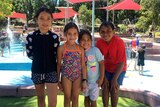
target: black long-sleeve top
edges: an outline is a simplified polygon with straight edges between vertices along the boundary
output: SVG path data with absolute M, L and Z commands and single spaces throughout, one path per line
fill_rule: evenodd
M 27 38 L 26 49 L 27 55 L 31 60 L 32 58 L 32 66 L 31 71 L 34 73 L 42 73 L 55 72 L 57 69 L 57 61 L 56 63 L 57 55 L 57 49 L 59 45 L 59 39 L 58 35 L 50 31 L 47 32 L 49 33 L 43 34 L 38 30 L 38 31 L 33 32 L 33 33 L 28 35 Z

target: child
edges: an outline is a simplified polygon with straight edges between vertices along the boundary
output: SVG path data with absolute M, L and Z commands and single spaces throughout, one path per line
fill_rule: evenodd
M 11 53 L 10 48 L 10 42 L 11 40 L 7 33 L 5 31 L 1 31 L 3 32 L 0 34 L 0 44 L 1 56 L 4 57 L 4 51 L 7 46 L 9 53 L 10 54 Z
M 125 44 L 122 39 L 115 35 L 114 34 L 114 25 L 110 22 L 103 22 L 100 26 L 99 28 L 99 32 L 101 37 L 97 42 L 97 46 L 100 50 L 104 56 L 105 72 L 105 80 L 102 87 L 102 96 L 104 107 L 108 107 L 109 98 L 109 94 L 111 97 L 111 106 L 113 107 L 117 107 L 119 91 L 119 86 L 122 85 L 123 79 L 125 75 L 126 71 L 126 57 Z
M 144 58 L 145 54 L 145 50 L 146 46 L 143 45 L 143 47 L 142 45 L 138 51 L 138 63 L 137 63 L 139 70 L 139 74 L 141 75 L 142 74 L 143 76 L 143 69 L 145 57 Z
M 99 88 L 102 84 L 104 77 L 104 61 L 103 63 L 104 58 L 102 54 L 101 53 L 98 48 L 90 46 L 92 45 L 92 38 L 90 32 L 87 30 L 81 30 L 79 36 L 78 41 L 83 48 L 84 48 L 85 52 L 86 61 L 87 69 L 87 84 L 88 86 L 86 92 L 84 93 L 85 97 L 84 103 L 85 101 L 85 107 L 97 107 L 96 101 L 99 95 Z
M 23 29 L 23 32 L 20 37 L 20 38 L 22 42 L 21 41 L 23 50 L 23 57 L 25 55 L 26 47 L 25 46 L 27 41 L 26 40 L 26 36 L 27 38 L 28 34 L 25 29 L 24 31 Z
M 41 7 L 37 12 L 35 16 L 38 26 L 38 30 L 35 31 L 27 36 L 27 42 L 26 47 L 27 55 L 31 60 L 32 58 L 32 69 L 31 67 L 32 75 L 32 80 L 35 85 L 38 101 L 38 107 L 46 107 L 45 100 L 45 86 L 48 96 L 48 107 L 56 107 L 57 99 L 57 88 L 58 78 L 56 57 L 57 55 L 57 49 L 59 45 L 59 39 L 57 35 L 58 34 L 53 33 L 50 31 L 49 30 L 51 26 L 53 17 L 51 12 L 48 8 L 44 7 Z
M 76 40 L 77 40 L 79 35 L 79 31 L 77 26 L 75 23 L 71 22 L 67 24 L 64 29 L 64 35 L 66 38 L 66 43 L 65 43 L 58 48 L 58 64 L 57 69 L 60 76 L 60 71 L 61 73 L 61 82 L 59 82 L 59 86 L 60 88 L 62 84 L 62 89 L 64 93 L 64 107 L 70 107 L 70 99 L 72 102 L 72 107 L 78 107 L 78 99 L 81 89 L 81 80 L 82 82 L 84 90 L 86 86 L 86 68 L 84 58 L 84 49 L 82 48 L 77 44 L 76 45 Z
M 130 43 L 131 47 L 131 51 L 130 56 L 131 54 L 130 59 L 131 57 L 130 61 L 131 59 L 129 66 L 132 62 L 133 59 L 134 63 L 134 69 L 136 72 L 137 68 L 136 69 L 137 61 L 137 52 L 139 45 L 139 36 L 135 37 L 137 38 L 132 39 L 132 41 Z M 139 35 L 138 33 L 137 35 Z

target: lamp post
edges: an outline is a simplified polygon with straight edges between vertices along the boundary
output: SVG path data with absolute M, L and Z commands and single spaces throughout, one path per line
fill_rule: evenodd
M 25 8 L 25 12 L 26 16 L 25 25 L 29 26 L 28 25 L 28 17 L 29 13 L 28 8 L 28 1 L 25 1 L 24 4 L 26 5 Z M 24 27 L 24 25 L 22 26 Z M 23 29 L 24 29 L 25 28 L 23 28 Z
M 114 9 L 113 12 L 112 21 L 114 24 L 115 17 L 114 19 L 115 13 Z M 111 0 L 115 3 L 117 0 Z
M 67 7 L 65 9 L 65 26 L 68 22 L 69 8 L 68 10 L 69 6 L 69 4 L 66 0 Z
M 94 46 L 94 41 L 95 43 L 94 38 L 94 20 L 95 16 L 94 18 L 95 14 L 95 0 L 93 0 L 92 3 L 92 38 L 93 42 L 92 40 L 92 46 Z
M 109 18 L 108 17 L 109 13 L 108 8 L 106 11 L 106 20 L 107 22 Z M 107 0 L 107 7 L 109 6 L 109 0 Z
M 106 21 L 110 20 L 109 19 L 109 10 L 107 9 L 106 12 Z M 112 23 L 113 22 L 114 24 L 114 14 L 115 14 L 113 9 Z M 107 7 L 109 6 L 109 0 L 107 0 Z M 111 0 L 115 3 L 117 0 Z

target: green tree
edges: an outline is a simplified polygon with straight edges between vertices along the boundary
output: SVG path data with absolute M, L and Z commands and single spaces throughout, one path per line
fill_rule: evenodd
M 142 11 L 141 16 L 139 19 L 139 20 L 136 25 L 138 25 L 136 26 L 142 30 L 143 29 L 144 31 L 148 30 L 148 29 L 150 25 L 152 26 L 152 30 L 155 30 L 156 27 L 160 25 L 160 10 L 159 12 L 160 8 L 160 0 L 141 0 Z
M 14 0 L 13 3 L 13 10 L 17 12 L 25 13 L 27 16 L 27 22 L 30 20 L 34 19 L 35 14 L 37 10 L 41 7 L 45 5 L 47 7 L 53 12 L 55 11 L 55 5 L 53 0 Z
M 91 26 L 92 16 L 92 10 L 89 10 L 86 5 L 81 5 L 79 8 L 78 14 L 79 13 L 80 14 L 79 18 L 81 22 L 82 23 L 86 26 L 89 26 L 87 25 Z
M 12 8 L 12 0 L 0 0 L 0 20 L 2 20 L 7 16 L 11 14 Z

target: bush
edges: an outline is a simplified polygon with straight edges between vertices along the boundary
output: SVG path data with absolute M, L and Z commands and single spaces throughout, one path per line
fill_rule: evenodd
M 98 18 L 96 18 L 95 21 L 95 25 L 100 25 L 102 23 L 100 19 Z
M 119 24 L 118 27 L 119 27 L 119 31 L 122 35 L 123 34 L 127 33 L 127 29 L 128 27 L 127 26 L 123 24 Z
M 160 38 L 160 32 L 155 32 L 155 38 Z

